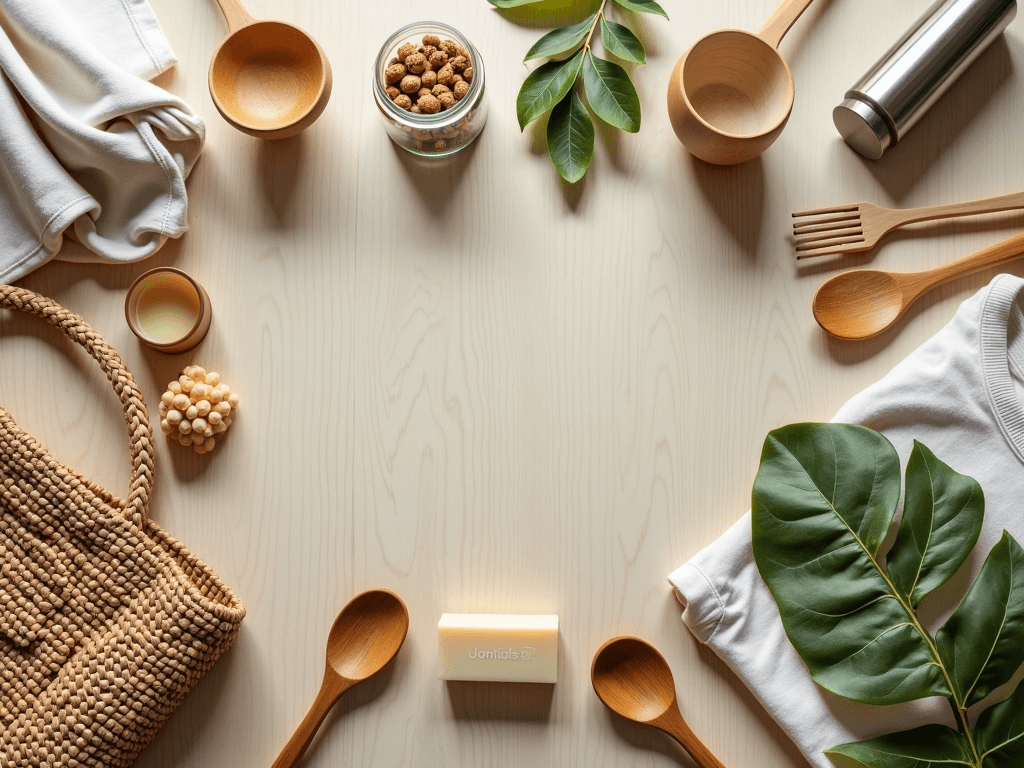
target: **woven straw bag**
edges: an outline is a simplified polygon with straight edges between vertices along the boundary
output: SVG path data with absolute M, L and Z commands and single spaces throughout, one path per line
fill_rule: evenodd
M 43 766 L 130 766 L 194 685 L 236 638 L 245 611 L 240 601 L 205 564 L 148 518 L 153 474 L 153 437 L 141 391 L 115 351 L 81 319 L 49 299 L 18 287 L 0 286 L 0 306 L 38 315 L 84 347 L 103 369 L 123 404 L 131 445 L 132 472 L 128 499 L 120 500 L 62 465 L 0 409 L 0 765 L 4 768 Z

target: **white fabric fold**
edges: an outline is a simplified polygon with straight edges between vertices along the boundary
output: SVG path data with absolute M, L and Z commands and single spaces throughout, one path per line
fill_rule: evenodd
M 962 305 L 953 321 L 878 382 L 849 401 L 836 415 L 836 422 L 864 424 L 884 434 L 895 446 L 904 467 L 916 438 L 954 469 L 977 479 L 985 493 L 985 520 L 978 546 L 950 584 L 925 599 L 919 614 L 933 632 L 962 598 L 990 550 L 1006 530 L 1024 543 L 1024 518 L 1020 503 L 1024 490 L 1024 279 L 1002 274 Z M 937 698 L 889 707 L 875 707 L 845 700 L 817 686 L 786 636 L 777 607 L 754 563 L 751 546 L 751 515 L 746 514 L 719 539 L 668 576 L 684 608 L 683 622 L 699 641 L 707 644 L 738 674 L 816 768 L 834 768 L 824 751 L 840 744 L 931 723 L 955 724 L 947 701 Z
M 90 253 L 68 257 L 88 261 L 130 262 L 145 258 L 187 230 L 187 195 L 184 182 L 203 149 L 205 125 L 183 101 L 144 79 L 155 76 L 175 63 L 175 56 L 145 0 L 0 0 L 0 181 L 0 283 L 16 280 L 57 255 L 68 228 Z

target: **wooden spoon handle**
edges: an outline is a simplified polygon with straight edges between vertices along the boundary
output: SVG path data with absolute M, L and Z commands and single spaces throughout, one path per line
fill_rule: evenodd
M 700 768 L 726 768 L 694 733 L 683 719 L 677 707 L 673 706 L 663 715 L 650 723 L 669 735 L 679 743 Z
M 909 209 L 901 212 L 899 226 L 913 223 L 999 212 L 1024 208 L 1024 191 L 1000 196 L 967 202 Z
M 234 32 L 257 21 L 255 17 L 251 16 L 243 5 L 241 0 L 217 0 L 219 6 L 227 22 L 230 32 Z
M 301 760 L 330 710 L 350 685 L 328 673 L 312 706 L 274 763 L 272 768 L 292 768 Z
M 813 0 L 786 0 L 756 35 L 774 48 L 778 48 L 782 40 Z
M 1024 256 L 1024 235 L 1019 235 L 967 257 L 944 266 L 921 272 L 911 274 L 915 279 L 916 287 L 921 293 L 955 278 L 1012 261 Z

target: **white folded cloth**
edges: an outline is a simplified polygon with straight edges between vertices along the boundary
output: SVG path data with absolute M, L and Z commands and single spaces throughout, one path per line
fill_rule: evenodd
M 202 150 L 206 127 L 184 102 L 143 78 L 152 78 L 177 61 L 146 0 L 0 0 L 0 283 L 13 282 L 58 254 L 67 228 L 92 253 L 67 257 L 74 260 L 128 262 L 146 258 L 160 248 L 168 237 L 178 237 L 186 231 L 187 198 L 184 181 Z

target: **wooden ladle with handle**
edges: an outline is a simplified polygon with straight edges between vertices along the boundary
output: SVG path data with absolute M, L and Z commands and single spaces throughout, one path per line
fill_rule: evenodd
M 609 709 L 630 720 L 657 728 L 675 739 L 687 752 L 700 768 L 725 768 L 722 764 L 691 730 L 682 717 L 678 707 L 673 676 L 665 659 L 653 646 L 636 637 L 619 637 L 608 641 L 595 653 L 591 673 L 593 686 L 599 698 Z
M 693 155 L 709 163 L 727 165 L 748 161 L 762 154 L 780 135 L 789 119 L 795 101 L 795 86 L 790 68 L 778 50 L 781 40 L 813 0 L 786 0 L 757 34 L 739 30 L 722 30 L 703 37 L 680 57 L 672 74 L 668 90 L 668 104 L 671 121 L 678 138 Z
M 827 281 L 818 291 L 813 301 L 813 310 L 816 321 L 830 335 L 843 340 L 859 340 L 871 338 L 890 328 L 920 296 L 932 289 L 955 278 L 1012 261 L 1024 256 L 1024 235 L 1020 235 L 948 265 L 920 272 L 902 273 L 877 270 L 856 270 L 841 274 Z
M 285 22 L 259 20 L 251 16 L 239 0 L 217 0 L 231 31 L 214 54 L 209 71 L 209 87 L 215 106 L 227 122 L 240 131 L 257 138 L 278 139 L 290 137 L 308 128 L 326 108 L 332 89 L 333 78 L 330 64 L 323 50 L 311 36 L 294 25 Z

